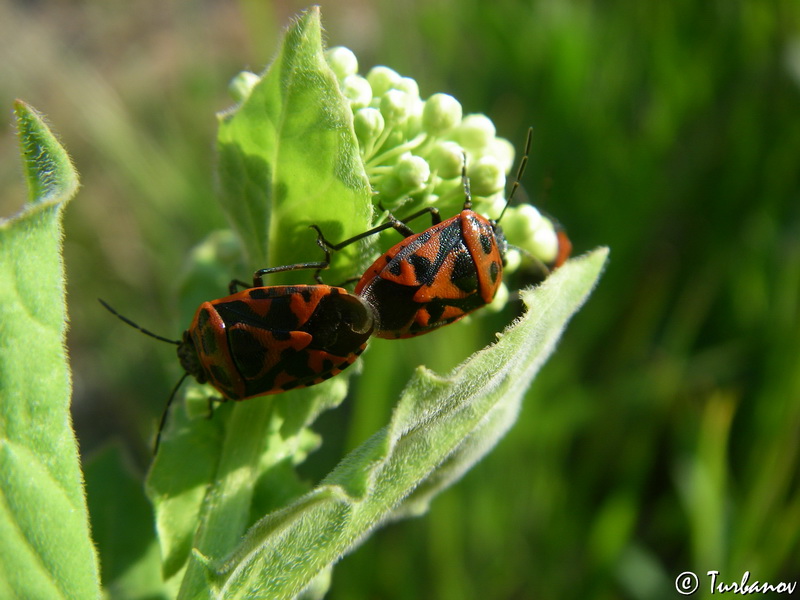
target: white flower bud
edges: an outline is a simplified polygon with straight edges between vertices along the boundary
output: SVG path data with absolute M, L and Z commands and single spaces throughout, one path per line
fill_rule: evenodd
M 354 119 L 354 128 L 357 136 L 363 147 L 369 141 L 377 139 L 384 130 L 385 122 L 383 117 L 379 110 L 374 108 L 361 108 L 355 112 Z
M 372 99 L 372 89 L 367 79 L 358 75 L 349 75 L 342 80 L 341 87 L 343 93 L 350 103 L 353 110 L 357 110 L 368 106 Z
M 519 246 L 529 251 L 536 257 L 545 263 L 549 263 L 556 259 L 558 251 L 558 237 L 552 222 L 548 219 L 542 216 L 542 224 L 532 232 L 526 243 L 519 244 Z
M 430 167 L 423 157 L 406 153 L 400 157 L 394 169 L 394 173 L 402 186 L 403 191 L 408 192 L 416 191 L 423 187 L 430 177 Z
M 440 141 L 435 144 L 430 154 L 430 163 L 432 168 L 436 171 L 438 176 L 444 179 L 451 179 L 460 176 L 464 158 L 464 150 L 458 143 L 450 141 Z
M 457 125 L 458 125 L 462 118 L 462 106 L 453 96 L 441 93 L 437 93 L 429 97 L 425 102 L 423 110 L 423 127 L 426 132 L 432 135 L 440 135 L 450 130 Z
M 390 68 L 385 66 L 374 66 L 366 76 L 372 88 L 374 96 L 378 97 L 382 96 L 391 89 L 393 89 L 401 77 L 397 72 Z
M 407 77 L 400 77 L 392 87 L 395 89 L 402 91 L 410 96 L 408 97 L 420 99 L 418 83 L 413 78 Z
M 466 116 L 459 125 L 456 131 L 457 139 L 467 148 L 479 154 L 484 154 L 492 141 L 496 135 L 496 130 L 494 125 L 490 119 L 484 115 L 480 114 L 472 114 Z
M 504 189 L 505 183 L 505 173 L 503 167 L 495 157 L 490 155 L 480 157 L 469 165 L 468 173 L 470 181 L 470 185 L 472 193 L 477 196 L 490 196 Z
M 530 252 L 540 260 L 544 260 L 541 255 L 541 248 L 539 243 L 533 241 L 539 230 L 543 228 L 547 229 L 547 224 L 537 208 L 529 204 L 509 207 L 503 217 L 502 226 L 506 239 L 510 245 L 522 248 Z
M 389 126 L 401 125 L 408 119 L 410 104 L 406 93 L 395 89 L 389 89 L 382 97 L 380 103 L 380 111 Z
M 260 76 L 248 71 L 242 71 L 232 78 L 229 84 L 228 91 L 235 101 L 240 103 L 248 98 L 253 88 L 260 80 Z
M 515 154 L 515 149 L 513 144 L 504 138 L 495 137 L 490 143 L 486 153 L 495 157 L 500 162 L 505 173 L 510 173 L 514 166 Z
M 336 75 L 339 80 L 343 80 L 348 76 L 358 73 L 358 61 L 356 55 L 349 49 L 342 46 L 327 49 L 325 53 L 325 57 L 329 65 Z

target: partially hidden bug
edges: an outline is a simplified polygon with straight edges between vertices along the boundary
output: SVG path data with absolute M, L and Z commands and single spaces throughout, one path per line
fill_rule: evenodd
M 263 277 L 273 273 L 302 269 L 325 269 L 328 262 L 314 262 L 263 269 L 255 272 L 252 287 L 235 279 L 229 286 L 230 296 L 202 303 L 181 340 L 173 340 L 154 334 L 121 315 L 101 299 L 103 306 L 129 325 L 156 339 L 177 345 L 177 354 L 185 373 L 174 389 L 162 415 L 155 446 L 157 450 L 169 407 L 180 384 L 190 374 L 200 383 L 209 383 L 227 400 L 239 401 L 318 384 L 338 374 L 352 364 L 363 351 L 375 325 L 372 309 L 359 297 L 342 288 L 322 284 L 264 286 Z
M 381 255 L 364 273 L 355 286 L 354 293 L 363 298 L 375 311 L 377 323 L 374 336 L 393 339 L 418 336 L 459 320 L 468 314 L 490 303 L 494 298 L 501 284 L 508 245 L 499 224 L 519 185 L 527 163 L 532 134 L 529 130 L 523 155 L 503 210 L 496 220 L 488 219 L 473 211 L 466 165 L 461 169 L 465 198 L 461 213 L 443 221 L 436 207 L 427 207 L 401 220 L 389 215 L 387 222 L 337 244 L 329 243 L 316 225 L 311 225 L 329 250 L 337 251 L 359 240 L 392 227 L 406 238 Z M 558 253 L 552 263 L 543 266 L 547 272 L 562 265 L 571 253 L 571 244 L 564 231 L 557 227 Z M 414 233 L 406 223 L 427 213 L 431 215 L 432 226 L 419 233 Z

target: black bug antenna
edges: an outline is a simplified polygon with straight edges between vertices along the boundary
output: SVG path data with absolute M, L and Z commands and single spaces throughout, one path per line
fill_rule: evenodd
M 501 220 L 506 210 L 510 204 L 517 190 L 520 186 L 520 181 L 525 171 L 528 162 L 532 139 L 533 129 L 531 126 L 528 130 L 523 154 L 518 167 L 515 178 L 505 205 L 501 213 L 495 221 L 497 223 Z
M 156 455 L 160 446 L 162 433 L 165 426 L 169 411 L 175 397 L 179 389 L 189 373 L 185 372 L 174 387 L 169 397 L 162 413 L 157 432 L 153 450 L 153 455 Z
M 187 370 L 182 376 L 174 387 L 168 399 L 161 416 L 156 436 L 153 452 L 154 456 L 157 452 L 160 445 L 162 432 L 165 426 L 169 411 L 175 397 L 179 389 L 186 378 L 190 374 Z M 182 341 L 172 340 L 154 333 L 140 326 L 118 312 L 103 300 L 98 298 L 98 301 L 110 312 L 128 325 L 151 337 L 164 342 L 180 346 Z
M 151 337 L 164 342 L 176 345 L 179 345 L 183 342 L 176 340 L 172 340 L 156 334 L 140 326 L 118 312 L 103 300 L 98 298 L 98 301 L 110 312 L 128 325 Z
M 467 172 L 467 157 L 466 152 L 462 152 L 462 164 L 461 175 L 462 185 L 465 197 L 463 208 L 465 210 L 471 210 L 472 204 L 472 198 L 470 188 L 470 181 Z

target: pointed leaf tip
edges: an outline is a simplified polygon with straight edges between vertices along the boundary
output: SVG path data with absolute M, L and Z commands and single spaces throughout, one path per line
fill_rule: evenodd
M 31 204 L 67 202 L 78 188 L 78 175 L 66 151 L 48 127 L 44 118 L 37 110 L 21 100 L 16 100 L 13 105 L 25 176 L 29 192 L 28 203 Z

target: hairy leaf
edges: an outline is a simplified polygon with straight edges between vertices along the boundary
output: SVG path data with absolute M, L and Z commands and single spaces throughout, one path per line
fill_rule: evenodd
M 66 153 L 36 110 L 17 100 L 15 110 L 29 199 L 22 211 L 12 219 L 0 221 L 0 413 L 0 548 L 4 549 L 0 567 L 0 598 L 98 598 L 100 594 L 97 560 L 90 536 L 76 440 L 71 427 L 69 408 L 72 388 L 64 343 L 67 324 L 61 245 L 61 211 L 78 187 L 77 175 Z

